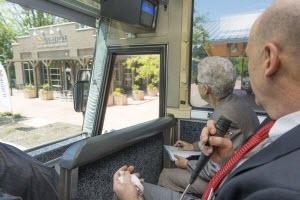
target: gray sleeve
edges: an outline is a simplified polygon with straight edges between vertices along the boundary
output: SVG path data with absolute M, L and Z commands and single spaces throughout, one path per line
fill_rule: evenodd
M 198 141 L 197 141 L 192 144 L 193 146 L 193 150 L 196 151 L 200 151 L 199 144 L 198 146 Z
M 204 180 L 209 181 L 216 173 L 220 168 L 220 166 L 216 163 L 210 160 L 209 160 L 207 164 L 201 172 L 200 171 L 199 177 Z M 197 160 L 191 160 L 189 161 L 188 162 L 188 169 L 191 173 L 196 167 Z

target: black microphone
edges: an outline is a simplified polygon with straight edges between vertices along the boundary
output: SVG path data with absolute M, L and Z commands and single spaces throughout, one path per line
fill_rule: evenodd
M 190 185 L 193 184 L 196 179 L 209 160 L 212 154 L 208 156 L 207 156 L 202 153 L 199 158 L 196 164 L 196 167 L 192 172 L 189 182 Z M 232 122 L 223 116 L 221 116 L 218 120 L 216 124 L 216 135 L 214 136 L 224 137 L 229 129 L 231 125 Z

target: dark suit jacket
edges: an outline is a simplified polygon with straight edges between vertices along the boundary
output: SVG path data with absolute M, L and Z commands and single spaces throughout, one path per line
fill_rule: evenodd
M 268 200 L 287 199 L 289 200 L 300 199 L 300 124 L 298 126 L 289 131 L 265 148 L 252 157 L 230 174 L 228 178 L 219 190 L 217 190 L 216 196 L 216 200 L 260 200 L 264 199 Z
M 40 162 L 31 157 L 24 152 L 12 146 L 0 142 L 0 199 L 9 199 L 8 195 L 1 195 L 1 193 L 6 193 L 13 196 L 20 197 L 24 200 L 58 200 L 58 176 L 54 169 L 47 167 Z

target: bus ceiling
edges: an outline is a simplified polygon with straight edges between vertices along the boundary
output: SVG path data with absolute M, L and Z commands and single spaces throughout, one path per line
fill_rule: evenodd
M 50 13 L 54 15 L 58 16 L 92 27 L 96 27 L 96 19 L 101 17 L 101 16 L 123 22 L 134 27 L 139 29 L 143 29 L 147 31 L 151 31 L 155 30 L 158 13 L 158 8 L 160 3 L 166 7 L 168 1 L 164 0 L 118 0 L 8 0 L 30 9 L 35 9 Z

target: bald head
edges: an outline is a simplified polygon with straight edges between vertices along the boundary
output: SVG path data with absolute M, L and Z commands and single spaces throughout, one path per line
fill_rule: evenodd
M 300 50 L 300 0 L 277 0 L 260 16 L 252 27 L 247 49 L 247 53 L 249 58 L 248 69 L 252 88 L 255 94 L 256 103 L 263 106 L 272 119 L 277 119 L 282 116 L 299 110 L 300 90 L 299 86 L 300 84 L 300 58 L 299 54 Z
M 278 46 L 282 50 L 287 51 L 298 56 L 300 48 L 300 0 L 277 0 L 260 16 L 254 25 L 252 31 L 252 39 L 254 39 L 257 45 L 264 45 L 268 42 L 272 42 Z

